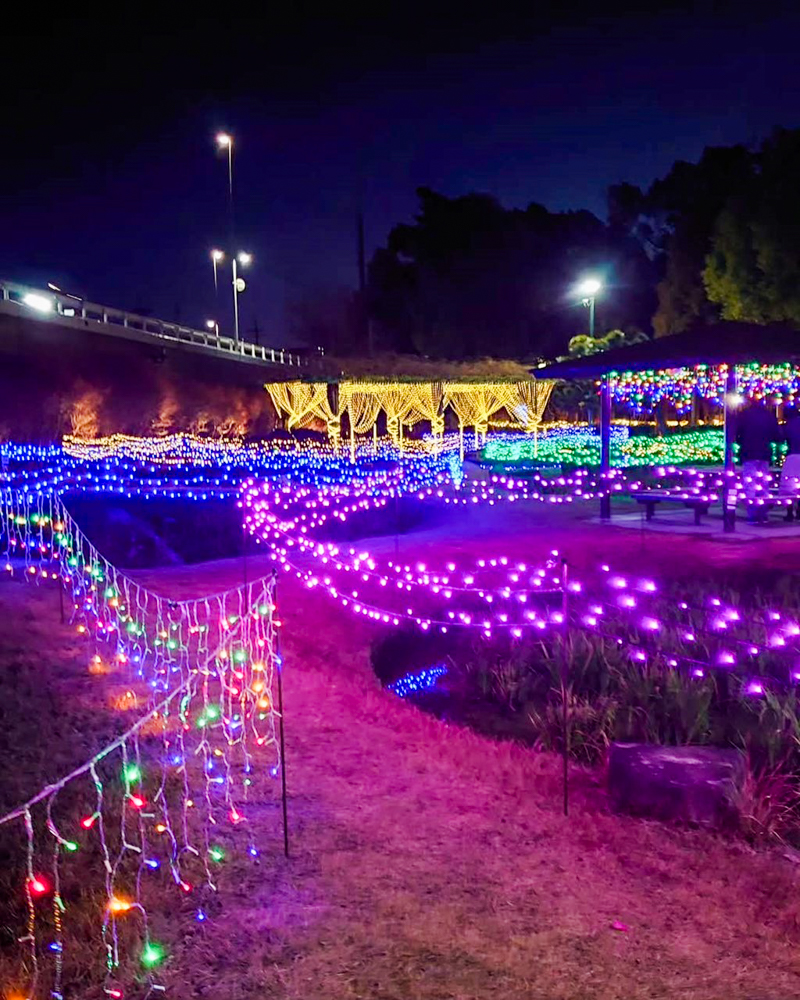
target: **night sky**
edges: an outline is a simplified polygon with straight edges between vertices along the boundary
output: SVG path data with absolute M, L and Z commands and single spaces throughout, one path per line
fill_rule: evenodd
M 215 307 L 209 249 L 228 246 L 226 162 L 215 150 L 214 135 L 221 128 L 235 135 L 235 189 L 238 245 L 256 255 L 242 302 L 244 332 L 258 319 L 263 343 L 285 343 L 290 303 L 318 290 L 356 284 L 355 214 L 362 203 L 370 253 L 395 222 L 412 219 L 420 184 L 453 196 L 474 190 L 492 193 L 508 206 L 538 201 L 551 209 L 587 208 L 605 217 L 605 189 L 621 179 L 646 186 L 679 158 L 695 160 L 706 145 L 752 142 L 779 125 L 800 126 L 799 14 L 789 5 L 673 5 L 643 16 L 622 5 L 540 5 L 526 17 L 506 15 L 498 4 L 485 4 L 477 16 L 469 8 L 405 3 L 366 16 L 271 12 L 260 19 L 175 20 L 157 13 L 105 22 L 32 16 L 3 30 L 0 276 L 38 283 L 52 280 L 93 300 L 129 308 L 148 307 L 156 315 L 200 326 L 209 315 L 230 326 L 229 290 Z

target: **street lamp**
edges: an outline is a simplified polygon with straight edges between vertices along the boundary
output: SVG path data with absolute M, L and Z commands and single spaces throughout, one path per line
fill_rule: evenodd
M 597 279 L 592 277 L 588 277 L 579 284 L 576 289 L 577 294 L 582 297 L 582 304 L 589 308 L 589 336 L 594 338 L 595 306 L 595 300 L 596 296 L 602 289 L 602 283 Z
M 237 276 L 237 261 L 244 267 L 249 265 L 252 261 L 252 254 L 244 252 L 240 252 L 232 258 L 232 269 L 234 308 L 234 321 L 235 339 L 238 344 L 239 340 L 239 324 L 238 301 L 238 294 L 244 291 L 246 286 L 244 279 Z
M 215 294 L 216 295 L 218 291 L 218 283 L 217 266 L 224 258 L 224 254 L 221 250 L 213 249 L 210 253 L 212 261 L 214 278 Z
M 219 148 L 223 150 L 227 149 L 228 161 L 229 185 L 229 194 L 232 203 L 233 195 L 232 172 L 232 161 L 233 139 L 231 135 L 226 133 L 219 133 L 216 137 L 216 141 Z
M 24 294 L 22 300 L 23 304 L 39 312 L 45 313 L 53 311 L 54 307 L 54 302 L 50 297 L 32 292 Z
M 214 330 L 216 337 L 219 338 L 219 328 L 218 324 L 215 320 L 211 319 L 206 319 L 206 327 L 210 330 Z

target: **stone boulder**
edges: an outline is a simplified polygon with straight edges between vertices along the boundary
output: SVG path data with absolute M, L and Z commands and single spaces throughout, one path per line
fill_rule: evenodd
M 610 799 L 614 810 L 640 816 L 675 821 L 717 829 L 732 825 L 736 820 L 738 812 L 736 802 L 745 777 L 746 763 L 743 753 L 734 749 L 690 746 L 672 747 L 635 743 L 613 743 L 610 748 L 608 776 Z

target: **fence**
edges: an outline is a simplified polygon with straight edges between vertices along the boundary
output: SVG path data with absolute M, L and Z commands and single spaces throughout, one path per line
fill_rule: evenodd
M 235 359 L 296 367 L 306 366 L 307 360 L 286 350 L 271 348 L 221 335 L 215 330 L 201 330 L 89 302 L 76 296 L 50 290 L 44 291 L 0 279 L 0 304 L 12 303 L 33 317 L 57 316 L 64 321 L 75 323 L 109 334 L 142 341 L 150 339 L 218 352 Z

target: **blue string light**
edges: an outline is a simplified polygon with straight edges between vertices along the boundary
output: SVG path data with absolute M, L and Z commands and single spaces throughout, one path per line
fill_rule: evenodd
M 447 667 L 443 664 L 439 664 L 420 671 L 407 673 L 391 684 L 387 685 L 387 689 L 399 697 L 403 698 L 428 692 L 436 687 L 440 678 L 447 674 Z

